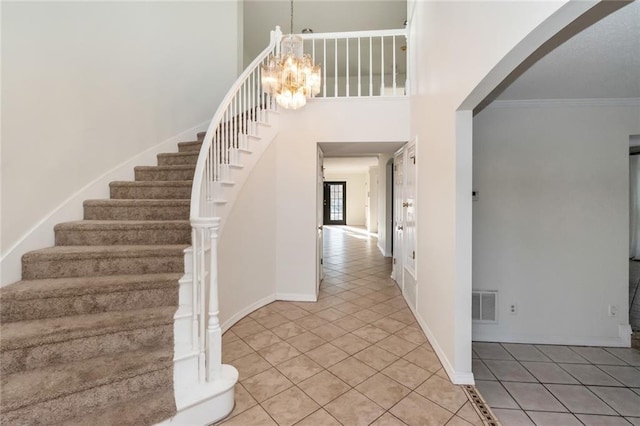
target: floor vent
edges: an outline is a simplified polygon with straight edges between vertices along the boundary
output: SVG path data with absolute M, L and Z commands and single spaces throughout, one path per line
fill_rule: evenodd
M 497 323 L 497 299 L 498 295 L 497 291 L 472 291 L 472 318 L 473 322 L 488 323 Z

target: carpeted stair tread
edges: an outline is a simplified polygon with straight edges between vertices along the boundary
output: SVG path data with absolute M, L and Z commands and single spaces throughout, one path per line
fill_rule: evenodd
M 172 367 L 173 348 L 161 349 L 154 348 L 150 350 L 141 350 L 93 358 L 66 364 L 37 369 L 3 376 L 2 380 L 1 395 L 3 410 L 3 415 L 20 408 L 69 395 L 86 390 Z
M 172 324 L 174 315 L 177 308 L 173 306 L 160 307 L 134 310 L 130 311 L 119 311 L 94 314 L 7 323 L 0 326 L 0 332 L 2 336 L 0 343 L 0 350 L 6 351 L 79 339 L 84 337 L 108 334 L 116 332 L 150 327 L 163 324 Z
M 170 165 L 195 165 L 197 161 L 199 152 L 197 151 L 190 152 L 164 153 L 157 155 L 158 163 L 159 166 Z
M 133 246 L 129 245 L 103 246 L 57 246 L 29 252 L 23 256 L 23 261 L 29 261 L 36 258 L 45 259 L 54 259 L 62 257 L 69 259 L 98 259 L 106 257 L 120 257 L 125 258 L 150 256 L 159 255 L 170 255 L 177 254 L 182 255 L 187 245 L 180 244 L 178 245 L 157 245 Z
M 84 426 L 88 425 L 97 426 L 132 426 L 153 425 L 172 416 L 175 412 L 175 404 L 172 386 L 158 391 L 147 394 L 133 400 L 110 406 L 106 409 L 99 412 L 95 412 L 85 416 L 65 421 L 65 426 Z
M 33 279 L 112 275 L 128 275 L 138 273 L 156 273 L 179 272 L 184 270 L 184 250 L 188 245 L 132 245 L 84 246 L 57 246 L 27 253 L 22 258 L 23 267 L 22 272 L 23 279 Z
M 0 320 L 4 323 L 56 317 L 132 309 L 139 309 L 170 304 L 177 306 L 178 283 L 183 273 L 165 273 L 163 274 L 119 275 L 89 277 L 55 278 L 20 281 L 0 289 Z
M 154 220 L 144 221 L 122 220 L 84 220 L 59 224 L 54 227 L 56 245 L 113 245 L 117 244 L 126 245 L 174 244 L 190 244 L 191 228 L 188 220 Z
M 192 179 L 195 171 L 195 164 L 191 165 L 175 165 L 153 166 L 136 166 L 134 170 L 135 180 L 138 181 L 164 181 L 187 180 Z
M 171 180 L 157 181 L 116 181 L 110 183 L 110 195 L 111 199 L 190 199 L 193 180 L 187 180 L 169 181 Z
M 178 146 L 179 152 L 198 151 L 200 151 L 200 149 L 202 145 L 202 141 L 185 141 L 187 142 L 182 142 L 178 143 Z
M 190 199 L 105 199 L 103 200 L 88 200 L 84 202 L 84 219 L 89 220 L 188 220 L 189 217 Z

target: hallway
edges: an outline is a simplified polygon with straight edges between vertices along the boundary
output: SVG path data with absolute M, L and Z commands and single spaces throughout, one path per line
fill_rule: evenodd
M 349 425 L 482 425 L 480 418 L 463 388 L 451 384 L 439 361 L 407 306 L 395 282 L 390 279 L 391 259 L 382 257 L 376 245 L 378 240 L 357 227 L 324 226 L 324 266 L 326 275 L 322 283 L 318 302 L 274 302 L 252 313 L 233 326 L 223 337 L 223 362 L 231 364 L 239 370 L 240 380 L 236 387 L 236 407 L 221 425 L 309 425 L 314 426 Z

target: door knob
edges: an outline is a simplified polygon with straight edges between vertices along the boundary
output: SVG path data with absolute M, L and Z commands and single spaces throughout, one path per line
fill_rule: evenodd
M 399 230 L 403 230 L 403 226 L 398 226 L 397 229 Z

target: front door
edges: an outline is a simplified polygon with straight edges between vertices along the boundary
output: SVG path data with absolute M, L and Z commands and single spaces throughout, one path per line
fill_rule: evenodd
M 324 225 L 346 225 L 346 182 L 324 182 L 324 197 L 323 201 L 324 209 Z

